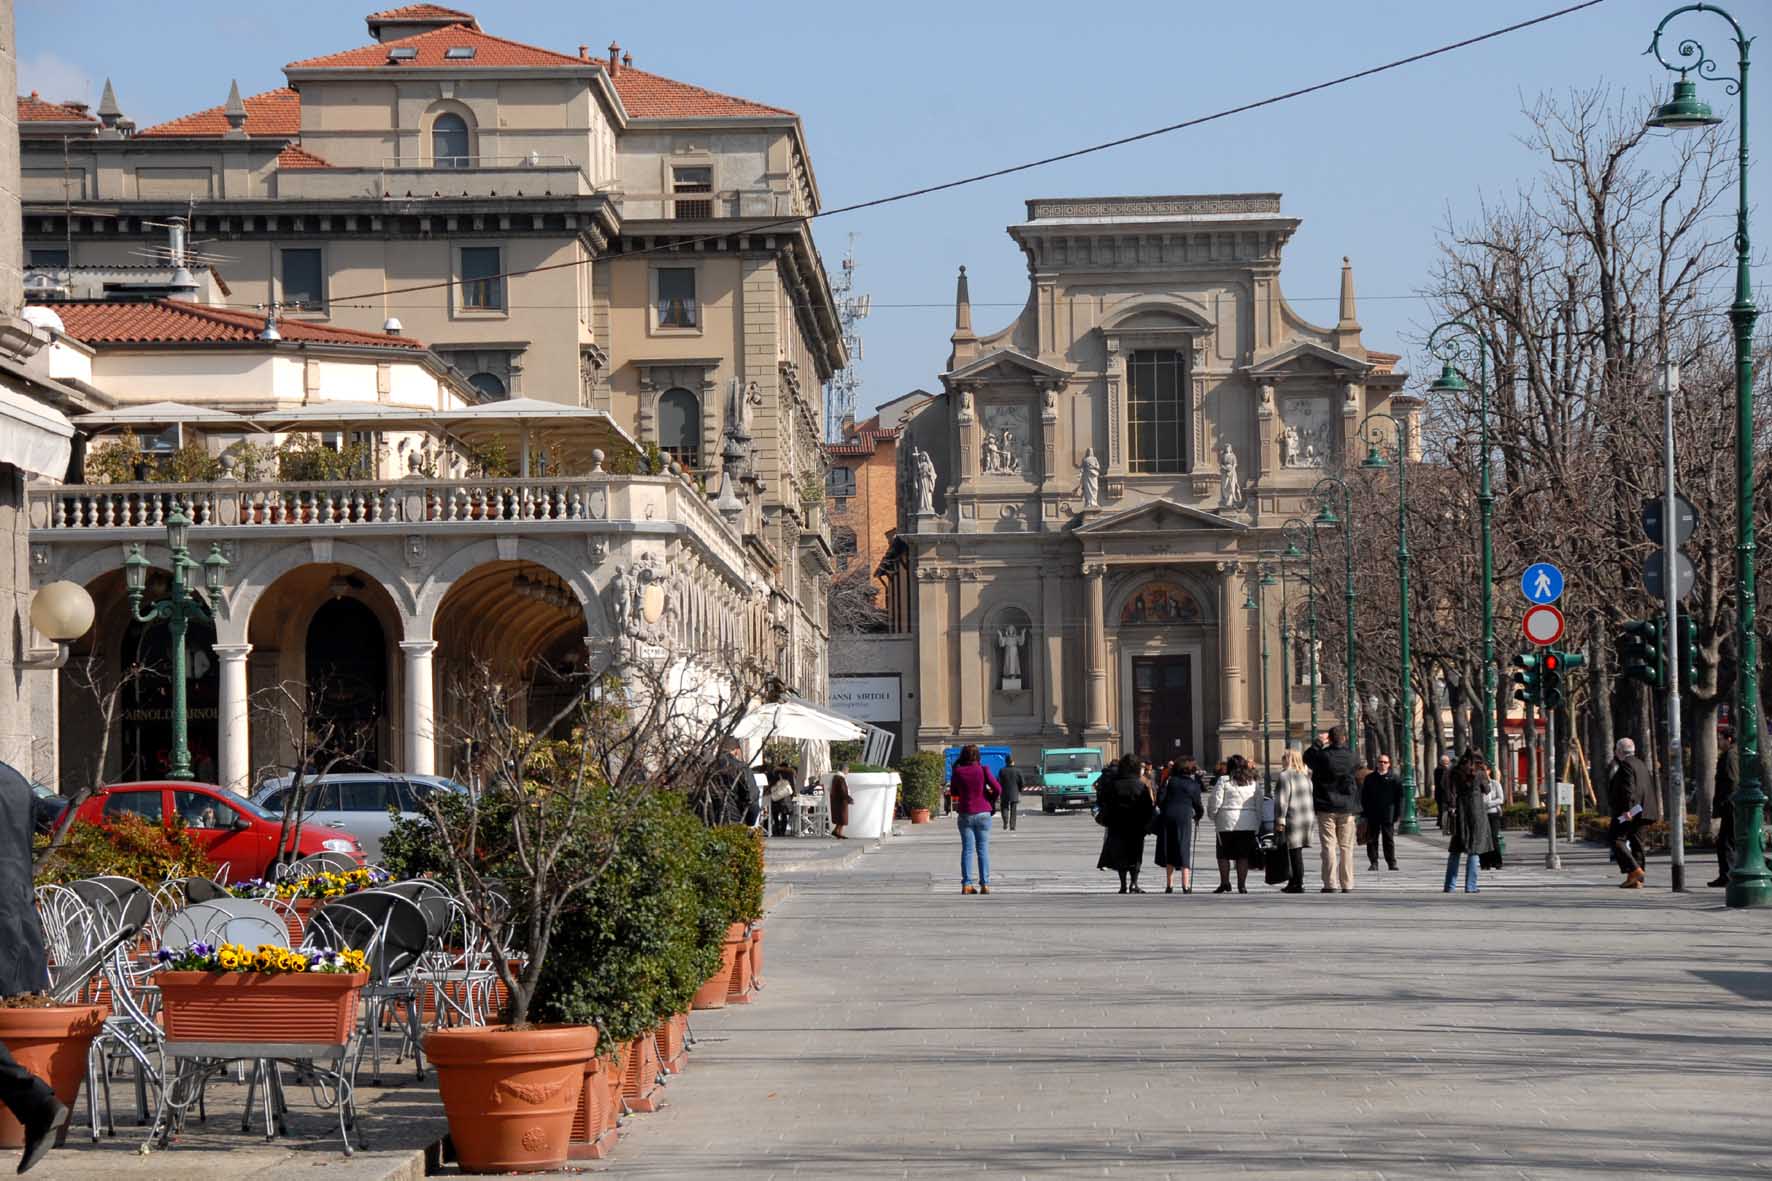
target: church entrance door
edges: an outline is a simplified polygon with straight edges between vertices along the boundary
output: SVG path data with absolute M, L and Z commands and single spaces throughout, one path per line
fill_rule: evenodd
M 1193 708 L 1192 657 L 1185 655 L 1161 655 L 1132 658 L 1134 745 L 1132 752 L 1149 759 L 1159 766 L 1166 761 L 1186 756 L 1198 757 L 1192 728 Z

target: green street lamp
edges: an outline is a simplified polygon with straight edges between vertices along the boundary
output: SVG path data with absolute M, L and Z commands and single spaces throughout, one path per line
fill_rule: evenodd
M 1290 611 L 1288 592 L 1288 560 L 1303 555 L 1293 547 L 1291 551 L 1269 555 L 1278 571 L 1281 591 L 1281 610 L 1279 623 L 1280 655 L 1279 662 L 1280 680 L 1279 685 L 1282 709 L 1282 752 L 1291 741 L 1291 694 L 1290 671 L 1291 643 Z
M 1265 588 L 1276 585 L 1271 573 L 1265 566 L 1258 564 L 1255 569 L 1255 576 L 1246 592 L 1244 609 L 1256 611 L 1258 632 L 1261 636 L 1261 680 L 1259 701 L 1262 718 L 1263 751 L 1262 755 L 1263 789 L 1267 790 L 1271 753 L 1271 729 L 1268 690 L 1270 650 L 1265 624 Z
M 1728 313 L 1734 336 L 1736 371 L 1736 482 L 1737 486 L 1736 662 L 1733 708 L 1737 732 L 1738 785 L 1733 798 L 1736 811 L 1735 860 L 1725 894 L 1727 906 L 1738 908 L 1772 905 L 1772 875 L 1765 866 L 1761 823 L 1766 803 L 1759 754 L 1761 736 L 1758 639 L 1756 629 L 1754 474 L 1755 459 L 1752 339 L 1757 313 L 1751 289 L 1748 185 L 1749 161 L 1748 102 L 1749 38 L 1733 16 L 1712 4 L 1700 3 L 1673 9 L 1657 25 L 1649 51 L 1663 67 L 1680 74 L 1670 101 L 1655 108 L 1647 126 L 1675 130 L 1704 128 L 1722 122 L 1698 96 L 1688 73 L 1725 82 L 1725 91 L 1738 97 L 1738 201 L 1736 219 L 1736 294 Z M 1688 12 L 1712 12 L 1730 24 L 1738 52 L 1739 74 L 1733 78 L 1717 75 L 1717 65 L 1694 39 L 1684 38 L 1677 45 L 1678 66 L 1661 54 L 1661 34 L 1674 18 Z
M 167 777 L 176 780 L 194 779 L 188 741 L 188 721 L 185 641 L 190 620 L 214 621 L 210 606 L 188 580 L 201 567 L 209 600 L 218 599 L 229 563 L 218 544 L 212 543 L 209 556 L 200 563 L 189 555 L 188 534 L 193 522 L 181 506 L 175 506 L 166 520 L 168 546 L 171 551 L 172 578 L 166 595 L 143 610 L 142 601 L 151 564 L 138 544 L 132 545 L 123 565 L 132 617 L 143 625 L 164 621 L 169 626 L 172 667 L 172 763 Z
M 1480 723 L 1486 765 L 1496 768 L 1498 755 L 1498 722 L 1493 713 L 1496 697 L 1496 674 L 1492 524 L 1494 498 L 1492 493 L 1488 411 L 1489 405 L 1488 355 L 1492 346 L 1489 337 L 1463 321 L 1451 320 L 1434 327 L 1426 343 L 1431 354 L 1442 331 L 1462 333 L 1474 339 L 1478 362 L 1479 430 L 1479 488 L 1478 499 L 1480 518 L 1482 614 L 1482 667 Z M 1457 398 L 1470 390 L 1450 360 L 1443 357 L 1442 375 L 1428 386 L 1431 392 Z
M 1345 678 L 1344 689 L 1346 701 L 1344 719 L 1351 748 L 1357 748 L 1360 729 L 1356 688 L 1356 661 L 1357 657 L 1355 623 L 1356 597 L 1353 568 L 1352 505 L 1350 486 L 1339 477 L 1325 476 L 1314 486 L 1311 496 L 1319 502 L 1319 509 L 1312 523 L 1320 527 L 1342 526 L 1344 549 L 1344 579 L 1345 633 L 1344 638 Z M 1339 490 L 1342 499 L 1343 515 L 1338 519 L 1330 505 L 1328 494 L 1332 490 Z
M 1314 561 L 1307 565 L 1308 572 L 1304 580 L 1307 591 L 1307 625 L 1309 641 L 1310 736 L 1313 741 L 1319 732 L 1318 701 L 1319 670 L 1317 666 L 1318 637 L 1315 604 L 1316 579 Z M 1320 548 L 1315 530 L 1300 518 L 1291 518 L 1282 524 L 1282 535 L 1287 541 L 1286 557 L 1295 560 L 1320 556 Z M 1300 550 L 1296 539 L 1301 536 L 1306 540 L 1305 549 Z
M 1388 421 L 1393 428 L 1398 500 L 1398 542 L 1400 681 L 1404 740 L 1398 753 L 1401 763 L 1404 813 L 1398 832 L 1411 835 L 1420 833 L 1416 810 L 1413 750 L 1415 721 L 1411 665 L 1409 580 L 1410 557 L 1407 544 L 1406 513 L 1406 473 L 1409 459 L 1407 421 L 1383 412 L 1373 412 L 1363 418 L 1357 433 L 1367 439 L 1368 451 L 1360 466 L 1367 470 L 1381 471 L 1393 466 L 1381 450 L 1382 432 L 1376 429 L 1368 432 L 1367 423 L 1377 420 Z

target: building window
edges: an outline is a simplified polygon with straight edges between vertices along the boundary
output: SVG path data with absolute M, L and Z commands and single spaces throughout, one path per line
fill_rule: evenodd
M 696 297 L 696 274 L 694 268 L 660 268 L 655 271 L 657 290 L 657 323 L 659 328 L 692 329 L 699 325 Z
M 712 197 L 683 199 L 684 194 L 711 194 L 713 190 L 712 167 L 673 167 L 674 218 L 680 220 L 699 220 L 711 218 L 713 214 Z
M 832 467 L 827 473 L 826 497 L 832 504 L 832 512 L 846 512 L 846 500 L 856 495 L 856 483 L 854 470 L 843 467 Z
M 1185 471 L 1187 454 L 1185 443 L 1187 408 L 1184 393 L 1186 386 L 1185 362 L 1179 352 L 1164 350 L 1134 350 L 1127 363 L 1127 391 L 1130 467 L 1133 472 L 1154 473 L 1177 473 Z
M 700 467 L 701 443 L 701 414 L 699 398 L 692 391 L 674 387 L 661 395 L 658 404 L 658 441 L 660 450 L 685 468 L 693 470 Z
M 439 168 L 466 169 L 470 163 L 470 144 L 469 130 L 464 119 L 456 114 L 447 112 L 437 116 L 431 125 L 433 166 Z
M 69 251 L 64 248 L 34 248 L 29 251 L 29 265 L 33 267 L 58 268 L 65 268 L 69 266 Z
M 486 372 L 477 372 L 468 378 L 469 383 L 489 399 L 500 400 L 507 398 L 507 388 L 504 382 L 494 374 Z
M 460 251 L 460 274 L 463 308 L 471 310 L 502 311 L 505 306 L 501 251 L 499 247 L 463 247 Z
M 313 311 L 323 309 L 325 302 L 325 281 L 321 250 L 317 248 L 291 248 L 281 250 L 282 282 L 282 301 L 285 306 Z

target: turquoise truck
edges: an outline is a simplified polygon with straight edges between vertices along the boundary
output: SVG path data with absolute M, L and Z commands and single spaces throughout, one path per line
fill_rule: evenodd
M 1096 799 L 1095 785 L 1103 770 L 1103 752 L 1098 748 L 1051 748 L 1042 750 L 1040 756 L 1040 771 L 1042 782 L 1042 812 L 1053 813 L 1060 807 L 1092 806 Z

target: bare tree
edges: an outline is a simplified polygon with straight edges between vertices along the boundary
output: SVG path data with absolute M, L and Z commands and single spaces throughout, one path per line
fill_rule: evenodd
M 340 769 L 362 768 L 370 752 L 372 719 L 346 718 L 327 707 L 329 685 L 324 677 L 315 686 L 294 679 L 278 682 L 255 691 L 249 699 L 249 709 L 287 761 L 277 760 L 259 770 L 259 781 L 287 772 L 290 777 L 289 789 L 282 794 L 281 823 L 274 865 L 295 861 L 309 802 L 317 780 Z

